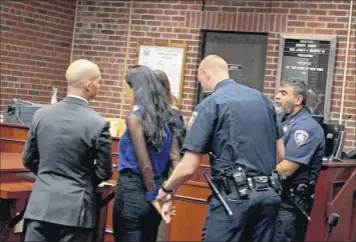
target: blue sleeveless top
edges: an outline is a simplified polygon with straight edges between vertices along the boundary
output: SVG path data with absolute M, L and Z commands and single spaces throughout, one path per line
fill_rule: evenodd
M 169 160 L 169 156 L 173 134 L 169 128 L 167 124 L 165 126 L 166 137 L 162 143 L 160 149 L 159 153 L 155 148 L 150 145 L 147 145 L 147 148 L 154 175 L 155 177 L 159 177 L 166 170 Z M 140 171 L 132 142 L 128 129 L 126 129 L 119 142 L 119 163 L 118 170 L 119 172 L 124 169 L 128 169 L 140 175 Z M 131 114 L 137 115 L 135 116 L 141 117 L 141 113 L 138 109 Z

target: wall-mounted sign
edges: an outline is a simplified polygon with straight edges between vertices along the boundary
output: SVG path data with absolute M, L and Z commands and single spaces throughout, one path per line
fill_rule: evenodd
M 314 115 L 322 115 L 327 122 L 330 117 L 330 113 L 331 91 L 333 79 L 333 72 L 335 63 L 336 47 L 336 36 L 330 36 L 308 35 L 286 34 L 282 34 L 280 40 L 280 45 L 278 65 L 278 70 L 276 84 L 276 93 L 278 90 L 280 81 L 291 78 L 304 80 L 308 87 L 308 91 L 307 106 Z
M 183 87 L 186 56 L 187 48 L 187 44 L 169 43 L 160 43 L 154 42 L 140 41 L 138 47 L 138 59 L 137 61 L 139 65 L 145 65 L 149 67 L 154 70 L 160 70 L 165 72 L 168 77 L 170 83 L 171 89 L 171 94 L 178 98 L 179 103 L 181 103 Z
M 243 70 L 243 66 L 242 65 L 232 64 L 228 64 L 229 71 L 242 71 Z

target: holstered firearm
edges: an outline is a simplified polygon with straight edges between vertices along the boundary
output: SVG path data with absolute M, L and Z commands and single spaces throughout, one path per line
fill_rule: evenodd
M 275 169 L 272 173 L 271 185 L 272 185 L 275 190 L 277 194 L 282 195 L 283 191 L 282 180 L 283 179 L 282 175 L 280 175 Z
M 277 171 L 273 171 L 272 174 L 272 178 L 273 178 L 271 182 L 276 191 L 279 195 L 283 195 L 282 194 L 289 199 L 298 210 L 310 221 L 311 219 L 307 212 L 300 206 L 288 192 L 283 189 L 283 180 L 287 179 L 283 175 L 278 173 Z

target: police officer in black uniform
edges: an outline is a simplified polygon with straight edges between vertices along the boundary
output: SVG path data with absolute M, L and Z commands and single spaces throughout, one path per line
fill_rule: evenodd
M 282 81 L 276 99 L 277 109 L 282 110 L 278 115 L 279 117 L 281 113 L 281 125 L 285 149 L 285 155 L 284 160 L 277 165 L 277 171 L 287 177 L 283 185 L 285 192 L 290 195 L 282 194 L 282 202 L 278 216 L 275 236 L 274 241 L 287 242 L 291 241 L 296 242 L 303 242 L 305 238 L 308 222 L 306 215 L 295 205 L 292 199 L 308 214 L 310 214 L 313 201 L 314 187 L 321 169 L 325 146 L 325 141 L 323 129 L 314 119 L 306 106 L 307 89 L 306 85 L 303 81 L 290 79 Z
M 203 231 L 203 241 L 272 241 L 274 233 L 276 218 L 280 203 L 280 198 L 271 186 L 270 179 L 272 172 L 276 167 L 277 157 L 283 158 L 283 143 L 277 128 L 276 114 L 274 106 L 263 94 L 256 90 L 237 83 L 229 77 L 227 64 L 220 56 L 210 55 L 203 60 L 198 69 L 198 77 L 204 91 L 214 91 L 211 95 L 205 98 L 196 108 L 188 125 L 189 130 L 185 139 L 183 146 L 185 153 L 183 158 L 169 179 L 160 190 L 157 199 L 162 202 L 175 189 L 180 185 L 185 183 L 199 168 L 201 154 L 211 153 L 210 163 L 213 183 L 217 187 L 228 206 L 232 211 L 232 215 L 228 215 L 224 206 L 215 194 L 208 199 L 208 213 Z

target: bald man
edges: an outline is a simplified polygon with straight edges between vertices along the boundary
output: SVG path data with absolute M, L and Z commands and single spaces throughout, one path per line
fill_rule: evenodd
M 80 59 L 71 63 L 66 72 L 66 78 L 68 82 L 68 96 L 60 102 L 39 110 L 35 113 L 23 154 L 23 164 L 37 176 L 32 191 L 24 216 L 25 220 L 25 241 L 91 241 L 92 234 L 96 219 L 96 203 L 95 190 L 99 183 L 111 178 L 112 172 L 111 149 L 111 137 L 109 131 L 109 123 L 89 106 L 89 101 L 95 98 L 100 85 L 101 75 L 97 65 L 87 60 Z
M 271 176 L 276 167 L 276 161 L 282 159 L 283 145 L 277 124 L 275 110 L 271 102 L 259 91 L 237 83 L 229 77 L 228 65 L 220 56 L 210 55 L 203 60 L 198 69 L 198 78 L 204 91 L 212 93 L 197 106 L 188 125 L 189 130 L 187 134 L 183 145 L 184 155 L 182 160 L 178 165 L 169 179 L 159 192 L 157 200 L 163 203 L 170 198 L 169 194 L 186 182 L 200 167 L 201 155 L 209 153 L 211 157 L 210 162 L 214 185 L 217 187 L 229 208 L 225 208 L 222 202 L 214 192 L 208 199 L 208 213 L 203 231 L 203 241 L 247 241 L 266 242 L 271 241 L 274 233 L 276 218 L 281 200 L 271 185 Z M 277 157 L 277 142 L 279 148 Z

